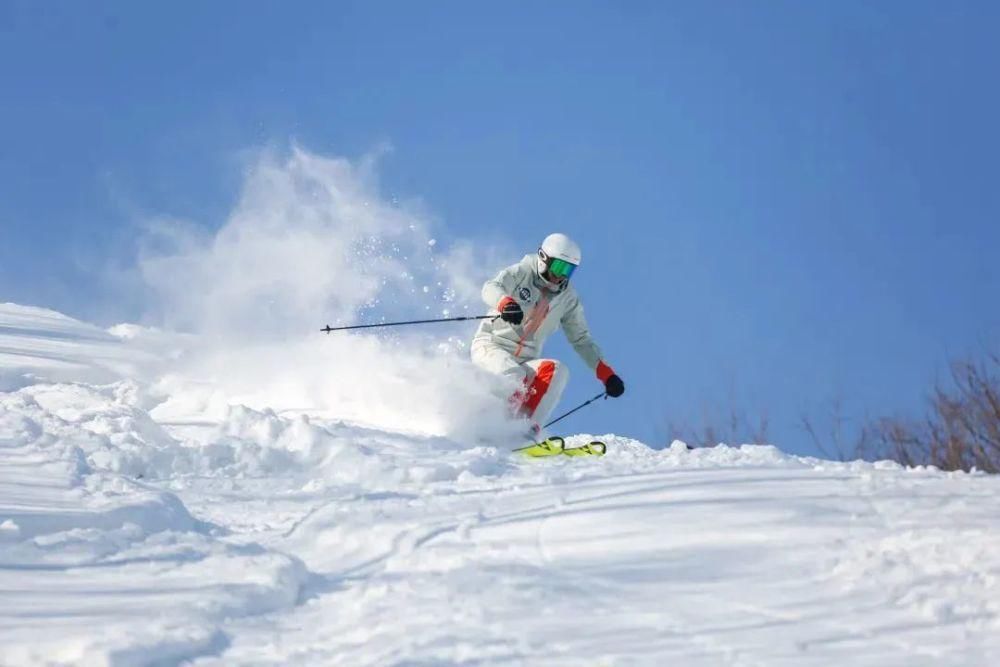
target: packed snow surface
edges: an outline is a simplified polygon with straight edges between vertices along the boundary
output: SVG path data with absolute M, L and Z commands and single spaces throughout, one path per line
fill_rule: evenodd
M 137 327 L 117 327 L 109 332 L 42 309 L 6 304 L 0 312 L 0 665 L 474 665 L 992 665 L 1000 653 L 1000 480 L 986 475 L 903 468 L 891 463 L 842 463 L 788 456 L 769 446 L 652 449 L 630 438 L 605 434 L 607 457 L 527 460 L 508 452 L 513 444 L 483 439 L 447 410 L 418 428 L 400 429 L 408 406 L 385 403 L 367 415 L 358 404 L 338 416 L 336 399 L 309 403 L 286 381 L 271 393 L 233 384 L 248 362 L 227 375 L 225 362 L 197 377 L 183 339 Z M 452 365 L 463 374 L 457 354 L 418 362 Z

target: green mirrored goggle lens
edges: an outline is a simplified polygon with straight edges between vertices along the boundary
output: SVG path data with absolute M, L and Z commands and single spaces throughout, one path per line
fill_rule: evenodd
M 549 265 L 549 271 L 553 276 L 561 278 L 569 278 L 576 268 L 576 265 L 561 259 L 552 259 Z

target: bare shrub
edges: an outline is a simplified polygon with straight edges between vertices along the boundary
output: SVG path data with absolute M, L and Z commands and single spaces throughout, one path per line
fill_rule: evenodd
M 722 419 L 715 415 L 706 415 L 700 426 L 693 427 L 688 424 L 679 424 L 674 422 L 668 423 L 668 441 L 680 440 L 693 447 L 710 447 L 722 443 L 731 445 L 750 444 L 763 444 L 768 442 L 769 419 L 766 413 L 762 413 L 751 419 L 747 413 L 738 409 L 734 405 Z
M 888 458 L 906 465 L 933 465 L 944 470 L 969 470 L 973 468 L 992 473 L 1000 472 L 1000 356 L 991 353 L 984 361 L 959 361 L 951 364 L 949 382 L 936 384 L 930 397 L 928 414 L 920 421 L 897 418 L 883 418 L 872 421 L 865 428 L 859 441 L 859 452 L 866 458 Z
M 848 419 L 841 400 L 833 400 L 827 413 L 816 415 L 803 415 L 799 424 L 816 449 L 825 457 L 837 460 L 860 458 L 872 460 L 889 459 L 908 466 L 931 465 L 944 470 L 979 470 L 991 473 L 1000 473 L 1000 355 L 993 353 L 980 360 L 962 360 L 951 363 L 947 380 L 936 383 L 928 399 L 927 411 L 923 418 L 887 417 Z M 728 413 L 707 413 L 700 427 L 669 423 L 669 436 L 695 446 L 713 446 L 719 443 L 766 443 L 768 439 L 768 420 L 765 412 L 754 421 L 732 403 Z
M 858 450 L 860 442 L 858 436 L 851 427 L 850 421 L 845 412 L 844 403 L 841 398 L 837 398 L 830 402 L 829 410 L 818 418 L 808 414 L 803 414 L 800 418 L 799 426 L 807 435 L 816 449 L 825 457 L 832 460 L 845 461 L 861 456 Z

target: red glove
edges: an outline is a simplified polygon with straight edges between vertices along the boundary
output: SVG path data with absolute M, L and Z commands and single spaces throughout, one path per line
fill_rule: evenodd
M 523 320 L 524 314 L 522 309 L 518 303 L 510 296 L 505 296 L 498 304 L 497 308 L 500 313 L 500 318 L 507 322 L 518 326 Z
M 602 360 L 599 363 L 596 369 L 596 373 L 598 378 L 605 386 L 608 396 L 617 398 L 624 393 L 624 384 L 620 377 L 616 375 L 613 369 Z

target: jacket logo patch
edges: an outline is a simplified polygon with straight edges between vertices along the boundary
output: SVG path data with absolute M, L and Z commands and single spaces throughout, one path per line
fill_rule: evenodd
M 526 287 L 521 287 L 518 293 L 519 296 L 522 301 L 530 301 L 531 293 L 530 289 Z

